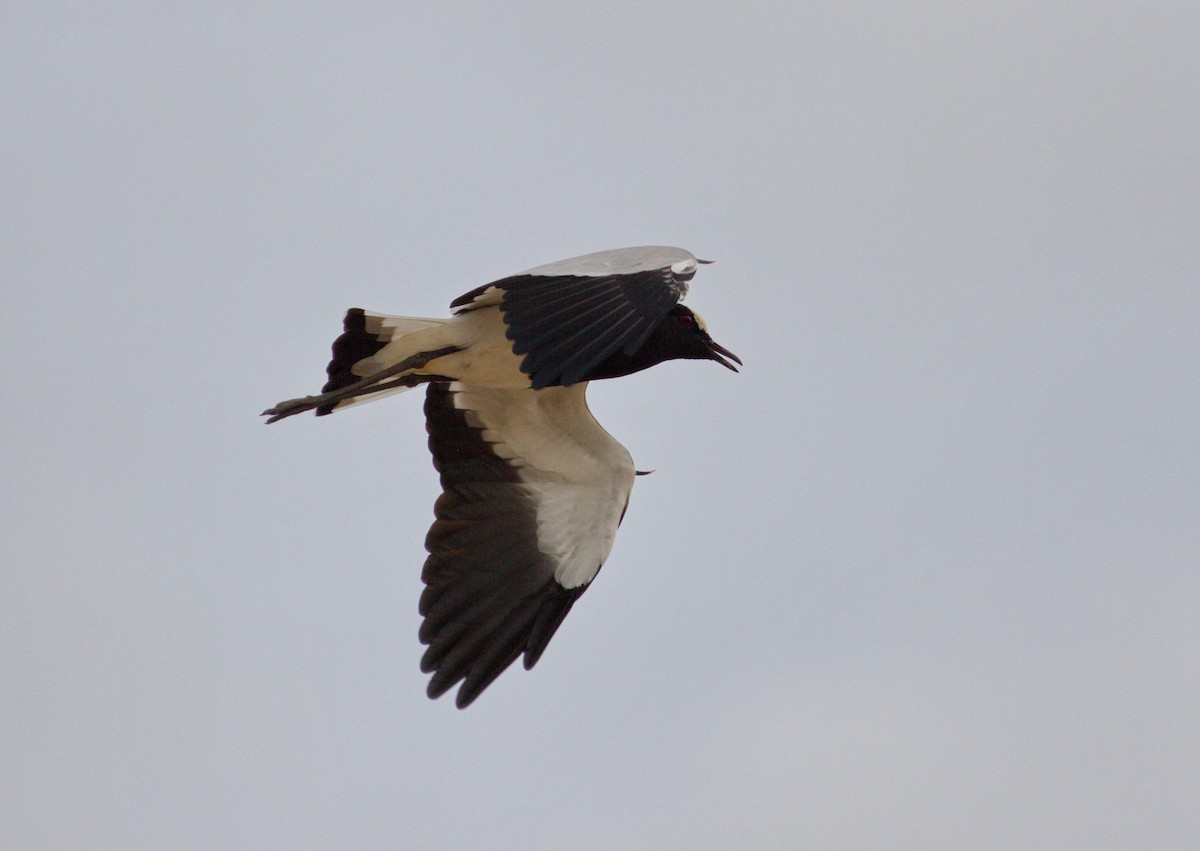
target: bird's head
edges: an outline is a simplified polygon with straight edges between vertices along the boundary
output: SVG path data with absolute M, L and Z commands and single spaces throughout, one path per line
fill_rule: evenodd
M 683 305 L 675 305 L 663 321 L 655 335 L 659 346 L 663 349 L 667 359 L 706 359 L 713 360 L 736 372 L 737 368 L 731 361 L 741 365 L 742 361 L 736 355 L 713 340 L 702 317 Z

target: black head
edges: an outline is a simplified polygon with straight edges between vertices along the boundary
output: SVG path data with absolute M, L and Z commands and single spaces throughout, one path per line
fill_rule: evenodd
M 667 360 L 678 359 L 704 359 L 713 360 L 736 372 L 737 368 L 731 361 L 741 364 L 741 360 L 734 354 L 718 344 L 712 339 L 702 318 L 683 305 L 675 305 L 655 329 L 640 349 L 631 355 L 619 350 L 600 364 L 586 376 L 585 380 L 619 377 L 646 369 Z

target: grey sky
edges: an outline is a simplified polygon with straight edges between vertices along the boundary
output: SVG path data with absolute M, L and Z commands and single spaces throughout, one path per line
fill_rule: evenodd
M 1194 3 L 745 3 L 366 5 L 317 11 L 270 3 L 220 9 L 104 4 L 10 4 L 0 15 L 4 435 L 0 451 L 0 846 L 7 848 L 1192 848 L 1200 830 L 1200 53 L 1200 13 Z M 316 388 L 345 307 L 438 316 L 457 294 L 509 273 L 583 252 L 644 243 L 677 244 L 718 263 L 700 270 L 688 301 L 747 366 L 739 377 L 713 364 L 677 363 L 590 388 L 593 410 L 645 470 L 612 556 L 532 673 L 510 670 L 466 713 L 425 698 L 416 636 L 422 543 L 437 492 L 416 393 L 328 417 L 261 426 L 259 410 Z

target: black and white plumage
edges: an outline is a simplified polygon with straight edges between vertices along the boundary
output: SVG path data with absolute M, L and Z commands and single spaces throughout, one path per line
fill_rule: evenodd
M 428 696 L 437 697 L 461 682 L 455 704 L 464 708 L 520 656 L 531 669 L 571 607 L 598 573 L 611 549 L 637 474 L 629 453 L 591 416 L 585 397 L 587 381 L 630 374 L 669 359 L 710 359 L 736 371 L 737 357 L 713 341 L 700 317 L 680 304 L 701 261 L 681 248 L 646 246 L 601 252 L 542 266 L 484 285 L 454 300 L 450 320 L 400 317 L 352 309 L 346 314 L 343 333 L 335 342 L 322 394 L 286 401 L 264 412 L 270 422 L 312 409 L 319 415 L 427 383 L 425 410 L 430 449 L 443 488 L 426 541 L 420 639 L 427 646 L 421 668 L 431 675 Z

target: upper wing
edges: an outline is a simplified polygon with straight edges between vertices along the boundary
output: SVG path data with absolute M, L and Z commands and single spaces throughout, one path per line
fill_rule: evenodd
M 444 489 L 435 506 L 436 519 L 427 536 L 428 557 L 421 575 L 426 587 L 420 599 L 421 641 L 429 645 L 421 661 L 422 671 L 433 672 L 427 694 L 436 698 L 462 680 L 455 704 L 464 708 L 523 652 L 526 669 L 535 664 L 567 612 L 596 575 L 610 551 L 633 484 L 635 470 L 628 452 L 598 425 L 586 407 L 583 385 L 539 391 L 478 388 L 458 382 L 438 382 L 428 386 L 425 408 L 430 448 Z
M 569 386 L 583 380 L 590 370 L 621 347 L 628 356 L 634 354 L 676 303 L 686 294 L 688 281 L 695 275 L 697 260 L 684 249 L 659 246 L 644 246 L 596 253 L 539 267 L 477 288 L 452 302 L 451 307 L 461 312 L 499 303 L 515 353 L 525 356 L 520 369 L 530 376 L 534 390 L 558 384 Z

